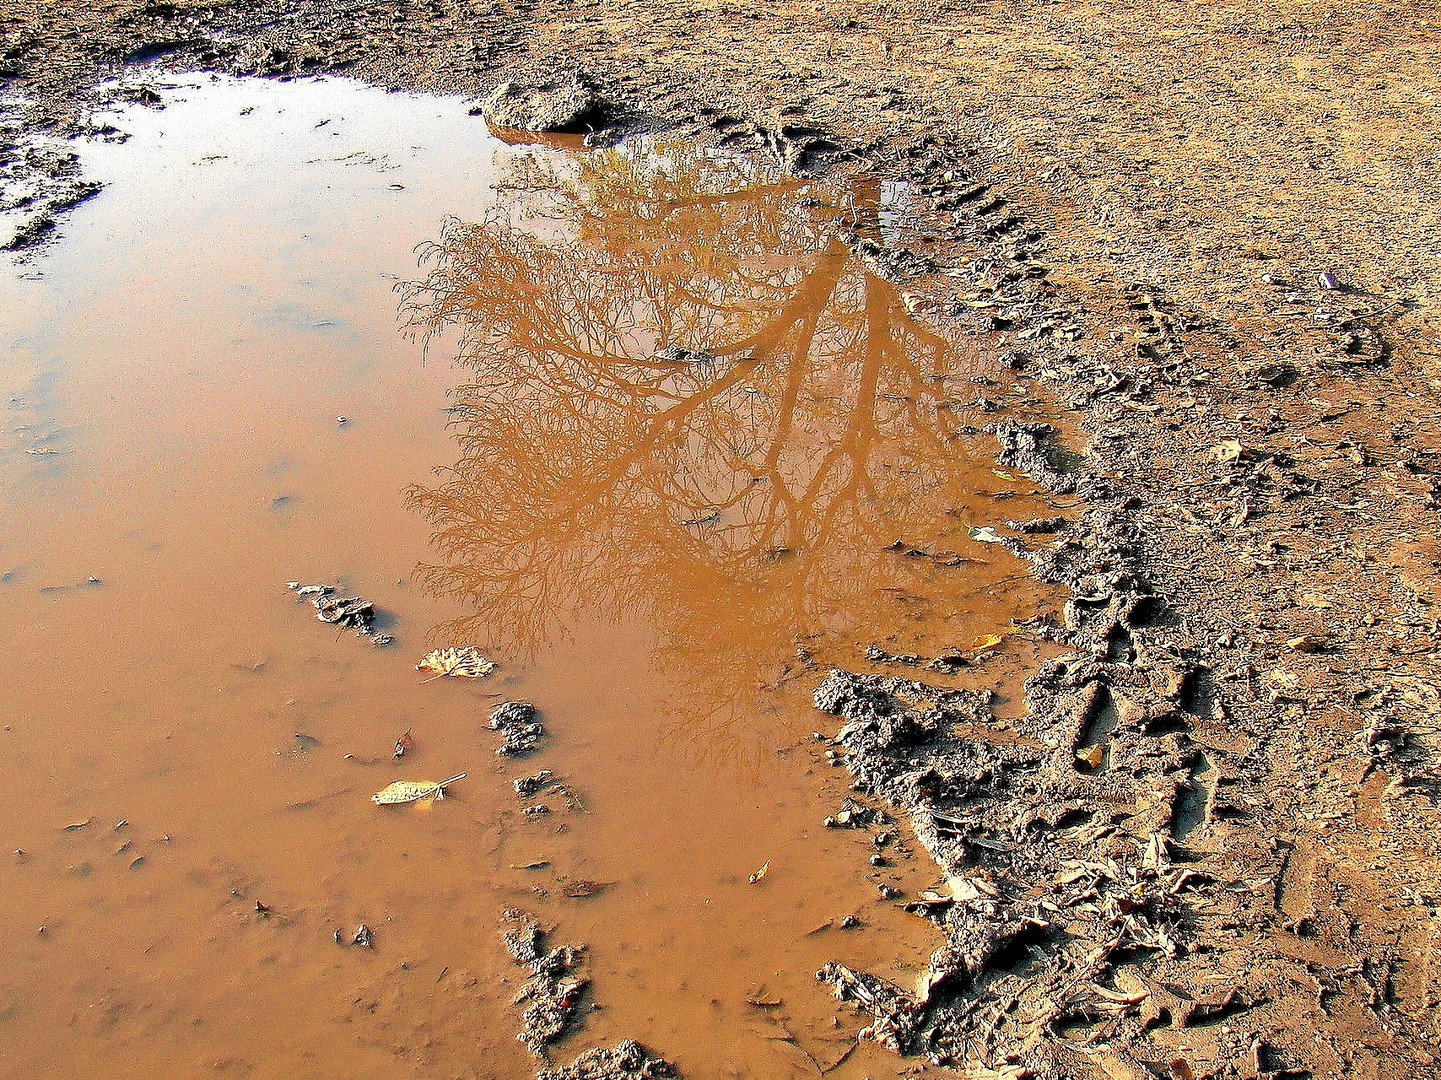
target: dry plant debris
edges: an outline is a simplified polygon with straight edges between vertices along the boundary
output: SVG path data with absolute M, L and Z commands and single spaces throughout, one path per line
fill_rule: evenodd
M 494 670 L 495 664 L 472 646 L 453 648 L 434 649 L 415 665 L 416 670 L 434 672 L 436 678 L 449 677 L 476 679 L 485 677 Z
M 440 782 L 414 781 L 395 781 L 386 786 L 383 790 L 372 795 L 372 801 L 378 805 L 388 805 L 409 803 L 421 800 L 438 800 L 444 797 L 444 790 L 446 786 L 466 777 L 467 773 L 461 773 Z

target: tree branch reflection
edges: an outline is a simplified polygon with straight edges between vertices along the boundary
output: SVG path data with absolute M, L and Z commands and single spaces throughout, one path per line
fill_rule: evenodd
M 933 570 L 883 550 L 901 534 L 933 530 L 990 463 L 971 463 L 957 433 L 972 417 L 946 397 L 947 378 L 969 374 L 969 365 L 946 340 L 909 318 L 894 288 L 864 271 L 835 236 L 836 226 L 875 223 L 877 190 L 838 191 L 755 174 L 740 163 L 675 151 L 595 155 L 568 169 L 531 158 L 516 170 L 507 207 L 479 224 L 450 221 L 424 255 L 429 275 L 407 288 L 404 307 L 413 330 L 429 340 L 454 330 L 470 381 L 456 389 L 459 460 L 407 498 L 432 523 L 438 561 L 420 569 L 427 588 L 463 602 L 464 614 L 438 631 L 447 643 L 473 642 L 527 657 L 581 618 L 647 619 L 656 633 L 654 663 L 676 690 L 674 737 L 703 752 L 752 744 L 758 684 L 802 635 L 866 633 L 889 590 L 916 590 Z M 714 361 L 688 364 L 659 356 L 670 346 L 709 353 Z

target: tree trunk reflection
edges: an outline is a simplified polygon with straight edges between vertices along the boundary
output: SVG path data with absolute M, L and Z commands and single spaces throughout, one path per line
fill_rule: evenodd
M 404 306 L 412 327 L 429 341 L 454 329 L 469 381 L 455 390 L 458 461 L 408 499 L 432 523 L 438 560 L 420 571 L 429 589 L 464 602 L 464 614 L 438 631 L 447 643 L 474 642 L 526 657 L 584 612 L 612 619 L 645 618 L 656 630 L 660 663 L 684 689 L 682 736 L 702 747 L 725 743 L 770 671 L 810 634 L 858 634 L 896 620 L 891 597 L 936 570 L 883 549 L 899 537 L 931 536 L 990 463 L 972 464 L 958 434 L 972 416 L 948 397 L 947 385 L 963 385 L 972 365 L 949 341 L 909 318 L 895 288 L 861 268 L 836 237 L 837 227 L 876 229 L 879 193 L 876 188 L 830 189 L 756 174 L 741 164 L 673 148 L 647 154 L 611 152 L 568 167 L 532 160 L 517 171 L 508 210 L 479 223 L 449 222 L 426 254 L 428 277 L 407 287 Z M 671 346 L 711 354 L 711 361 L 690 364 L 656 355 Z

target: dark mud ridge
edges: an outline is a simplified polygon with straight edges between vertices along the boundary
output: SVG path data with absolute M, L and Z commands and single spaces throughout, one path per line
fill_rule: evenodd
M 504 913 L 513 925 L 503 936 L 511 956 L 533 974 L 516 995 L 515 1004 L 524 1006 L 523 1028 L 519 1037 L 534 1053 L 544 1056 L 547 1046 L 570 1030 L 590 980 L 575 974 L 585 951 L 584 945 L 566 945 L 546 950 L 543 932 L 529 916 L 513 909 Z M 674 1068 L 663 1059 L 651 1056 L 635 1041 L 625 1040 L 613 1048 L 591 1048 L 566 1067 L 541 1068 L 537 1080 L 639 1080 L 643 1078 L 676 1076 Z
M 589 1009 L 590 980 L 582 971 L 588 947 L 582 943 L 551 946 L 545 932 L 530 914 L 511 907 L 502 912 L 504 944 L 513 961 L 529 974 L 511 1002 L 521 1010 L 521 1029 L 516 1038 L 541 1060 L 548 1063 L 550 1047 L 580 1027 L 584 1011 Z M 610 1048 L 590 1048 L 565 1067 L 541 1067 L 536 1080 L 637 1080 L 678 1075 L 666 1060 L 653 1056 L 631 1039 Z M 508 701 L 496 706 L 491 715 L 491 728 L 503 734 L 499 754 L 522 757 L 534 750 L 545 732 L 537 710 L 531 703 Z M 542 769 L 534 775 L 514 780 L 515 794 L 524 802 L 549 791 L 562 798 L 569 810 L 585 810 L 579 799 L 550 769 Z M 561 890 L 568 896 L 582 899 L 605 890 L 607 884 L 576 879 L 566 883 Z M 551 812 L 546 804 L 531 802 L 521 810 L 527 816 Z
M 1006 423 L 996 428 L 1003 460 L 1054 490 L 1081 490 L 1097 505 L 1053 544 L 1032 551 L 1015 538 L 1007 546 L 1029 560 L 1040 578 L 1070 587 L 1064 626 L 1037 625 L 1038 632 L 1074 650 L 1047 662 L 1027 683 L 1029 715 L 1001 728 L 988 708 L 989 692 L 942 690 L 911 679 L 833 671 L 814 692 L 817 707 L 845 721 L 834 738 L 856 788 L 909 815 L 914 833 L 940 866 L 950 887 L 911 906 L 943 929 L 948 943 L 933 954 L 922 988 L 915 994 L 833 963 L 817 976 L 875 1018 L 863 1034 L 901 1053 L 923 1054 L 934 1063 L 1013 1063 L 1040 1077 L 1075 1075 L 1069 1039 L 1104 1040 L 1120 1058 L 1143 1057 L 1151 1029 L 1209 1024 L 1252 1010 L 1274 994 L 1263 970 L 1220 987 L 1214 982 L 1216 934 L 1252 915 L 1229 885 L 1254 867 L 1197 857 L 1184 842 L 1227 806 L 1199 778 L 1215 767 L 1191 737 L 1197 667 L 1157 623 L 1163 608 L 1139 572 L 1135 555 L 1142 542 L 1133 512 L 1103 484 L 1059 473 L 1046 448 L 1047 426 Z M 1271 1061 L 1264 1038 L 1236 1033 L 1226 1050 L 1253 1061 Z M 955 737 L 956 724 L 994 730 L 996 740 Z

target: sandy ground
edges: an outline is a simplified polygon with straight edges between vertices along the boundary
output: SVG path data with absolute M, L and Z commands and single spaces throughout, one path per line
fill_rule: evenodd
M 1187 737 L 1215 767 L 1205 802 L 1215 827 L 1201 861 L 1210 880 L 1182 917 L 1193 963 L 1166 990 L 1173 1007 L 1127 1006 L 1078 1045 L 1045 1033 L 1014 1043 L 1018 1066 L 1057 1076 L 1434 1076 L 1441 1001 L 1436 743 L 1436 515 L 1441 503 L 1441 323 L 1434 308 L 1441 242 L 1436 8 L 1431 4 L 942 4 L 390 3 L 71 5 L 13 0 L 0 15 L 0 70 L 15 104 L 0 155 L 12 204 L 37 174 L 65 174 L 65 162 L 26 153 L 29 131 L 83 132 L 100 83 L 138 61 L 272 75 L 334 70 L 397 87 L 480 94 L 502 80 L 541 81 L 582 71 L 611 103 L 615 125 L 753 145 L 752 126 L 807 125 L 854 149 L 880 175 L 913 181 L 917 223 L 906 243 L 931 259 L 884 264 L 934 317 L 965 320 L 1074 408 L 1081 489 L 1095 512 L 1077 531 L 1074 567 L 1053 573 L 1080 594 L 1119 566 L 1129 580 L 1110 589 L 1157 596 L 1152 618 L 1121 619 L 1135 655 L 1101 647 L 1096 678 L 1113 687 L 1169 657 L 1186 687 L 1172 694 Z M 61 205 L 85 193 L 72 176 L 20 210 L 65 227 Z M 1077 708 L 1043 672 L 1033 688 L 1039 715 Z M 1082 603 L 1058 635 L 1081 650 L 1097 644 Z M 995 269 L 1044 265 L 1008 283 Z

